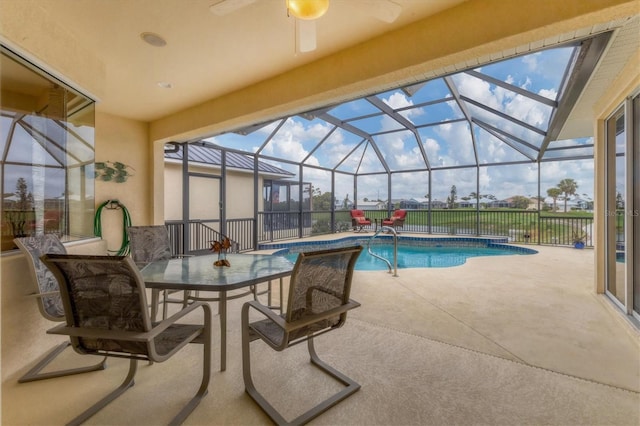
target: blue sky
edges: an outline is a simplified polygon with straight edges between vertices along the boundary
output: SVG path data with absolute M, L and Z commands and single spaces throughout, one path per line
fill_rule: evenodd
M 465 105 L 470 115 L 486 124 L 485 128 L 469 123 L 445 80 L 441 78 L 413 86 L 411 96 L 399 89 L 379 94 L 375 97 L 418 128 L 421 147 L 414 134 L 366 99 L 359 99 L 341 104 L 328 110 L 328 114 L 373 135 L 376 147 L 393 173 L 391 185 L 394 199 L 422 197 L 428 193 L 428 174 L 416 171 L 426 167 L 423 150 L 431 167 L 435 169 L 432 175 L 432 199 L 445 200 L 452 185 L 456 185 L 459 198 L 476 191 L 476 179 L 480 180 L 480 194 L 491 194 L 501 199 L 516 195 L 533 196 L 537 194 L 538 165 L 534 161 L 543 142 L 553 108 L 545 103 L 469 73 L 458 73 L 450 77 L 450 81 L 461 96 L 469 100 Z M 254 152 L 269 156 L 350 173 L 358 172 L 358 199 L 387 199 L 387 177 L 369 174 L 385 171 L 376 151 L 362 138 L 321 120 L 293 116 L 282 123 L 278 120 L 246 136 L 227 134 L 207 139 L 222 146 Z M 565 70 L 574 52 L 573 46 L 542 51 L 476 68 L 474 71 L 547 99 L 556 100 Z M 578 182 L 578 195 L 591 199 L 593 192 L 593 160 L 573 160 L 569 161 L 541 163 L 541 193 L 546 196 L 546 191 L 567 177 Z M 325 192 L 331 189 L 329 173 L 305 166 L 303 179 Z M 353 199 L 353 179 L 342 175 L 336 184 L 336 197 Z M 593 139 L 587 137 L 583 139 L 552 142 L 550 146 L 569 146 L 591 144 Z M 477 179 L 475 166 L 465 170 L 459 166 L 528 161 L 522 165 L 480 167 Z M 548 155 L 592 154 L 593 149 L 589 147 L 580 151 L 552 152 Z M 282 162 L 269 161 L 280 167 L 298 175 L 299 167 Z M 264 147 L 264 142 L 277 129 L 274 136 Z M 501 114 L 513 117 L 516 121 L 504 118 Z

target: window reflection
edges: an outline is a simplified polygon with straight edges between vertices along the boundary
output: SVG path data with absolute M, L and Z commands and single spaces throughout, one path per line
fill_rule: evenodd
M 13 238 L 27 236 L 39 233 L 54 233 L 65 239 L 75 239 L 93 236 L 94 196 L 94 107 L 92 101 L 40 72 L 13 53 L 3 48 L 0 54 L 0 73 L 2 80 L 0 148 L 2 147 L 1 169 L 3 189 L 1 222 L 2 230 L 2 251 L 14 249 Z

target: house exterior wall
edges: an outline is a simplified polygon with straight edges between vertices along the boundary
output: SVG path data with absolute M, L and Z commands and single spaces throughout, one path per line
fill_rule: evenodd
M 226 170 L 226 219 L 252 218 L 254 214 L 254 181 L 253 174 Z M 218 207 L 218 202 L 220 195 L 220 188 L 219 181 L 201 178 L 191 179 L 191 194 L 190 217 L 197 219 L 220 219 L 220 211 Z M 165 183 L 164 206 L 166 220 L 182 220 L 182 165 L 174 162 L 166 162 L 164 166 L 164 179 Z M 192 172 L 205 173 L 220 176 L 220 170 L 208 167 L 191 166 Z M 259 209 L 263 208 L 263 200 L 259 195 Z M 260 189 L 263 184 L 263 179 L 260 175 L 258 183 Z

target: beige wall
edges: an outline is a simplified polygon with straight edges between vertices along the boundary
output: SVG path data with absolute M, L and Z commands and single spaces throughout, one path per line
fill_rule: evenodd
M 119 200 L 129 211 L 133 225 L 146 225 L 152 223 L 151 172 L 151 152 L 149 148 L 147 124 L 103 113 L 96 113 L 96 139 L 95 154 L 97 162 L 105 161 L 120 162 L 127 165 L 135 172 L 125 183 L 106 182 L 97 180 L 95 185 L 96 201 L 96 206 L 108 200 Z M 101 216 L 103 238 L 107 240 L 109 250 L 118 250 L 122 244 L 123 218 L 121 211 L 103 209 Z
M 226 211 L 227 219 L 248 218 L 253 218 L 254 193 L 253 174 L 227 170 L 227 178 Z M 190 214 L 191 218 L 220 219 L 218 204 L 220 190 L 218 182 L 207 179 L 192 179 Z M 165 164 L 164 178 L 165 182 L 164 205 L 166 220 L 182 220 L 182 173 L 181 164 L 169 162 Z M 191 167 L 192 172 L 206 173 L 219 176 L 221 170 L 203 167 Z M 261 189 L 263 180 L 261 176 L 258 182 Z

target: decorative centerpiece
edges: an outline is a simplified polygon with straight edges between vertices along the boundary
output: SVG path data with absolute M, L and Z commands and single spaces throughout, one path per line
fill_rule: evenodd
M 218 253 L 218 260 L 214 262 L 214 266 L 220 267 L 225 266 L 230 267 L 230 264 L 226 257 L 227 250 L 231 247 L 231 243 L 229 238 L 225 237 L 222 241 L 213 241 L 211 244 L 211 250 L 216 253 Z

